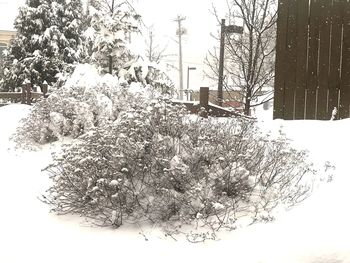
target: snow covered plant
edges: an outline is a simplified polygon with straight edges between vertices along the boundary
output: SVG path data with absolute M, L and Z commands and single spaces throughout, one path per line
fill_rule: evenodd
M 21 144 L 25 141 L 33 142 L 42 144 L 54 141 L 63 136 L 67 136 L 75 138 L 95 127 L 101 125 L 106 122 L 115 120 L 119 112 L 128 107 L 130 103 L 142 103 L 142 96 L 150 90 L 141 86 L 137 83 L 128 84 L 120 83 L 118 78 L 110 75 L 100 75 L 95 67 L 87 64 L 77 66 L 73 74 L 61 88 L 55 91 L 46 99 L 42 100 L 34 105 L 32 111 L 19 130 L 17 138 Z
M 118 227 L 124 223 L 132 223 L 146 220 L 150 222 L 171 225 L 200 223 L 216 230 L 223 227 L 233 229 L 240 218 L 248 218 L 250 223 L 261 220 L 271 220 L 271 210 L 279 204 L 291 206 L 307 197 L 311 192 L 314 172 L 311 165 L 305 161 L 306 154 L 290 148 L 286 139 L 282 138 L 274 140 L 260 134 L 253 121 L 239 118 L 220 120 L 210 118 L 206 119 L 189 116 L 184 108 L 174 105 L 163 99 L 146 100 L 141 104 L 131 104 L 118 114 L 116 120 L 93 128 L 72 145 L 64 147 L 62 153 L 56 156 L 53 162 L 47 169 L 53 181 L 52 187 L 48 190 L 47 199 L 53 205 L 53 210 L 59 214 L 75 213 L 90 219 L 98 225 Z
M 175 93 L 175 89 L 173 81 L 169 77 L 166 73 L 166 71 L 160 64 L 150 62 L 145 59 L 141 57 L 136 57 L 123 66 L 123 68 L 119 72 L 119 77 L 129 83 L 133 82 L 137 82 L 142 83 L 143 86 L 149 85 L 159 92 L 163 94 L 169 94 L 173 95 Z

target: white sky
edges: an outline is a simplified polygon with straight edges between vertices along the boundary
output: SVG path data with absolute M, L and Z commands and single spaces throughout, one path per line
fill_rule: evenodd
M 13 29 L 13 23 L 15 16 L 16 16 L 18 7 L 26 1 L 22 0 L 0 0 L 0 29 L 4 30 L 8 29 L 9 30 Z
M 184 38 L 183 43 L 183 59 L 184 89 L 186 89 L 187 83 L 187 66 L 198 68 L 194 71 L 190 71 L 190 88 L 197 89 L 201 86 L 210 86 L 210 81 L 203 78 L 203 61 L 208 50 L 215 44 L 214 40 L 209 33 L 215 33 L 218 29 L 218 23 L 209 10 L 211 9 L 213 0 L 178 0 L 174 1 L 158 0 L 151 0 L 145 1 L 139 0 L 139 10 L 146 25 L 150 25 L 154 24 L 155 33 L 159 38 L 163 37 L 163 41 L 168 43 L 168 53 L 177 55 L 169 58 L 178 68 L 178 44 L 170 38 L 177 39 L 176 32 L 178 24 L 173 20 L 179 15 L 187 17 L 182 23 L 187 30 L 187 34 Z M 215 0 L 215 6 L 224 6 L 227 0 Z M 178 81 L 178 72 L 172 78 Z
M 184 87 L 186 90 L 187 78 L 187 67 L 189 66 L 198 68 L 194 71 L 190 71 L 190 88 L 197 89 L 201 86 L 210 86 L 210 81 L 203 78 L 203 61 L 207 52 L 215 43 L 209 34 L 218 31 L 218 24 L 215 18 L 211 15 L 210 10 L 214 0 L 143 0 L 135 0 L 135 6 L 142 17 L 144 22 L 148 26 L 153 25 L 155 30 L 156 39 L 161 42 L 161 46 L 167 45 L 167 53 L 175 55 L 168 58 L 178 67 L 178 44 L 170 38 L 177 39 L 176 33 L 177 23 L 173 20 L 179 15 L 185 16 L 187 20 L 183 21 L 183 25 L 187 30 L 187 34 L 184 38 L 183 43 L 183 57 Z M 13 29 L 13 21 L 16 16 L 18 7 L 26 2 L 23 0 L 0 0 L 0 29 Z M 215 0 L 215 4 L 222 12 L 227 0 Z M 172 77 L 176 83 L 178 80 L 178 75 L 175 71 Z

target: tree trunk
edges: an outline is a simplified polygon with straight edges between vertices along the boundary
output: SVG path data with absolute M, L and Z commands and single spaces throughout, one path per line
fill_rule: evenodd
M 245 102 L 244 115 L 250 116 L 250 100 L 247 99 L 246 104 Z
M 244 115 L 250 116 L 251 100 L 252 93 L 251 89 L 248 89 L 247 91 L 245 103 L 244 110 Z

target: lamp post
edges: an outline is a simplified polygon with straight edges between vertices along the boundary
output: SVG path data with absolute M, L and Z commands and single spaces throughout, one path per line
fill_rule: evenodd
M 196 67 L 188 67 L 187 72 L 187 101 L 189 101 L 189 74 L 190 70 L 196 70 Z

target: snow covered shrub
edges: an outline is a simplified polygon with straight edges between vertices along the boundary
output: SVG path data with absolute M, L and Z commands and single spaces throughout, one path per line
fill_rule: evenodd
M 199 222 L 216 229 L 223 227 L 234 228 L 237 220 L 241 217 L 250 218 L 251 223 L 260 220 L 271 220 L 271 210 L 279 204 L 292 205 L 302 200 L 311 193 L 314 172 L 305 160 L 306 154 L 290 148 L 286 139 L 281 138 L 274 140 L 260 134 L 253 121 L 245 119 L 205 119 L 188 115 L 186 110 L 180 106 L 175 106 L 163 99 L 145 100 L 141 103 L 131 103 L 119 113 L 116 119 L 93 128 L 87 133 L 79 137 L 77 143 L 65 147 L 62 152 L 47 169 L 53 180 L 53 185 L 48 191 L 48 199 L 58 214 L 76 213 L 91 219 L 97 224 L 119 227 L 124 222 L 137 222 L 143 220 L 154 222 L 175 222 L 188 223 Z
M 121 69 L 119 73 L 119 77 L 129 83 L 134 82 L 142 83 L 143 86 L 149 85 L 155 90 L 162 94 L 169 94 L 173 95 L 175 93 L 175 89 L 173 81 L 169 77 L 164 69 L 160 65 L 155 63 L 149 62 L 141 57 L 137 57 L 124 65 L 123 69 Z
M 131 103 L 140 101 L 139 96 L 142 96 L 142 92 L 139 92 L 140 89 L 147 93 L 146 87 L 141 89 L 139 84 L 133 83 L 130 87 L 119 83 L 119 79 L 108 74 L 103 76 L 99 74 L 96 68 L 87 64 L 77 66 L 72 75 L 61 88 L 56 90 L 46 99 L 42 100 L 34 105 L 31 113 L 24 122 L 22 128 L 18 131 L 19 142 L 28 141 L 39 143 L 46 143 L 56 140 L 62 136 L 70 136 L 75 138 L 95 127 L 101 125 L 106 122 L 115 120 L 119 112 Z M 133 95 L 127 95 L 131 92 L 138 93 Z
M 163 117 L 163 106 L 156 102 L 150 102 L 145 108 L 143 104 L 130 104 L 130 109 L 120 113 L 117 120 L 102 127 L 97 127 L 79 138 L 79 143 L 67 147 L 63 152 L 62 156 L 56 158 L 57 163 L 50 167 L 54 182 L 54 186 L 50 189 L 57 212 L 63 213 L 76 211 L 111 225 L 119 226 L 124 218 L 141 218 L 148 215 L 147 209 L 153 213 L 154 198 L 162 194 L 163 186 L 168 184 L 167 179 L 157 175 L 163 173 L 165 166 L 170 160 L 168 156 L 163 156 L 163 145 L 158 142 L 163 141 L 162 134 L 169 134 L 167 138 L 175 138 L 179 136 L 182 130 L 180 116 L 175 114 L 185 110 L 169 105 L 169 111 L 166 118 Z M 153 160 L 154 151 L 161 153 Z M 167 150 L 173 151 L 171 142 Z M 175 152 L 170 152 L 166 155 L 174 156 Z M 107 219 L 102 214 L 108 214 Z

